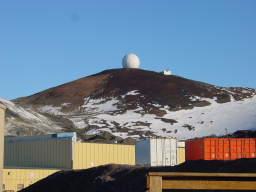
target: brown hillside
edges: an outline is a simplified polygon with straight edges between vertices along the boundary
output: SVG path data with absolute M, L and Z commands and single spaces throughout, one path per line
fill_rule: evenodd
M 14 101 L 23 104 L 50 105 L 58 106 L 63 103 L 70 103 L 76 106 L 83 104 L 85 97 L 97 98 L 102 97 L 106 97 L 119 96 L 133 90 L 137 90 L 149 100 L 158 102 L 158 103 L 175 107 L 176 105 L 187 106 L 190 100 L 188 98 L 191 96 L 198 96 L 211 98 L 215 96 L 217 97 L 219 102 L 225 102 L 229 101 L 229 95 L 226 91 L 221 91 L 214 86 L 200 82 L 187 79 L 177 76 L 172 75 L 170 76 L 164 75 L 156 72 L 137 69 L 113 69 L 111 70 L 107 70 L 97 74 L 76 80 L 38 93 L 30 96 L 17 99 Z

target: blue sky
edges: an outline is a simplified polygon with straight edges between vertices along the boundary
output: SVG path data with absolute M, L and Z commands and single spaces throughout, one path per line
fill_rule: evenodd
M 141 68 L 156 71 L 160 71 L 166 68 L 170 68 L 174 74 L 188 78 L 222 86 L 240 86 L 256 88 L 256 1 L 250 0 L 134 0 L 125 1 L 121 0 L 7 0 L 1 0 L 0 6 L 0 97 L 11 99 L 32 94 L 54 86 L 111 68 L 121 68 L 121 59 L 127 53 L 136 53 L 141 59 Z

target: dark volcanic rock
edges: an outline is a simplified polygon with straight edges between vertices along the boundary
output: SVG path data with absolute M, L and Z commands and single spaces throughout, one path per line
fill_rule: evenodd
M 241 131 L 237 131 L 231 134 L 229 134 L 222 137 L 240 138 L 256 138 L 256 130 L 239 130 Z
M 172 125 L 175 123 L 177 123 L 177 121 L 173 119 L 160 118 L 156 118 L 156 119 L 160 119 L 164 122 L 169 123 Z
M 172 167 L 146 167 L 138 166 L 116 165 L 106 165 L 84 170 L 61 171 L 54 174 L 32 185 L 25 189 L 21 190 L 21 192 L 93 192 L 146 192 L 146 176 L 148 172 L 153 171 L 186 172 L 225 172 L 230 173 L 234 172 L 241 173 L 256 173 L 256 159 L 239 159 L 241 160 L 229 161 L 189 161 L 182 164 L 178 166 Z

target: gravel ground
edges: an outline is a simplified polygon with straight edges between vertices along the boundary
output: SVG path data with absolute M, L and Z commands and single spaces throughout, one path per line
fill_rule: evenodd
M 106 165 L 88 169 L 83 170 L 79 170 L 61 171 L 49 176 L 46 178 L 20 191 L 23 192 L 90 192 L 145 192 L 146 188 L 146 175 L 149 171 L 192 172 L 224 172 L 251 173 L 256 173 L 256 159 L 239 159 L 241 160 L 229 161 L 188 161 L 180 165 L 173 167 L 147 167 L 139 166 L 117 165 Z M 184 191 L 183 189 L 178 191 Z

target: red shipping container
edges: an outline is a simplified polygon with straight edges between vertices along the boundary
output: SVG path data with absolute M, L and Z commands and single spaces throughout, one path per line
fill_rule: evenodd
M 254 138 L 205 138 L 201 139 L 197 139 L 186 141 L 186 149 L 185 147 L 186 155 L 186 160 L 233 160 L 243 158 L 256 158 L 256 139 Z

